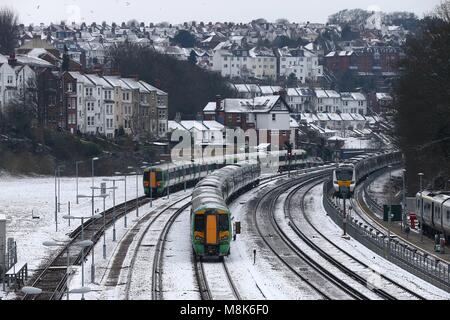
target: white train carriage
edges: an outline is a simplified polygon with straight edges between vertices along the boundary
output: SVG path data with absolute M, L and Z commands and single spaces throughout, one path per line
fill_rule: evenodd
M 416 198 L 416 213 L 420 222 L 422 219 L 422 212 L 423 214 L 423 227 L 424 233 L 432 235 L 439 233 L 443 233 L 446 237 L 450 236 L 450 192 L 430 191 L 425 191 L 417 193 Z

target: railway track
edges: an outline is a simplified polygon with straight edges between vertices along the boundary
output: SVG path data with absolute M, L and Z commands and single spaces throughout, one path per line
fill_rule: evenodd
M 67 255 L 69 255 L 69 265 L 80 265 L 82 256 L 80 251 L 76 250 L 72 247 L 78 242 L 84 239 L 93 241 L 93 246 L 89 247 L 84 250 L 86 257 L 104 233 L 104 222 L 103 217 L 98 219 L 90 219 L 83 224 L 84 231 L 82 236 L 82 230 L 81 225 L 77 228 L 69 235 L 71 239 L 53 259 L 45 266 L 41 272 L 36 274 L 29 282 L 33 286 L 42 289 L 42 293 L 38 295 L 23 295 L 21 300 L 60 300 L 64 294 L 66 287 L 69 274 L 67 268 Z M 134 211 L 137 206 L 137 199 L 133 199 L 108 210 L 105 213 L 106 229 L 114 223 L 114 215 L 116 220 L 121 218 L 125 213 L 125 205 L 127 209 L 127 213 Z M 139 206 L 143 206 L 150 201 L 144 196 L 139 198 Z
M 163 298 L 162 294 L 163 290 L 162 283 L 162 267 L 164 251 L 164 245 L 171 227 L 177 218 L 190 207 L 190 195 L 181 198 L 167 206 L 165 206 L 155 215 L 151 216 L 151 221 L 145 225 L 141 225 L 137 231 L 133 233 L 133 241 L 142 228 L 144 228 L 139 237 L 130 262 L 125 290 L 125 299 L 128 300 L 131 298 L 131 289 L 136 287 L 135 283 L 145 279 L 140 279 L 139 276 L 133 277 L 135 270 L 151 269 L 151 291 L 153 300 L 159 300 Z M 155 240 L 153 237 L 155 232 L 159 232 Z M 147 258 L 152 257 L 150 261 Z
M 200 295 L 202 300 L 242 300 L 238 290 L 232 278 L 225 261 L 217 262 L 205 262 L 195 258 L 195 267 L 197 282 L 199 287 Z
M 342 272 L 374 293 L 384 299 L 389 300 L 397 300 L 395 293 L 390 293 L 386 290 L 375 286 L 367 281 L 367 276 L 378 272 L 368 265 L 347 252 L 334 243 L 314 226 L 306 213 L 305 199 L 307 195 L 312 189 L 326 181 L 325 178 L 317 182 L 312 182 L 308 185 L 297 187 L 290 191 L 285 202 L 285 212 L 289 222 L 288 223 L 292 229 L 303 241 L 323 258 Z M 382 285 L 385 289 L 394 287 L 394 291 L 399 291 L 407 294 L 402 298 L 424 300 L 424 298 L 418 294 L 383 274 L 378 274 L 383 282 Z M 355 262 L 360 267 L 364 268 L 364 272 L 358 272 L 352 270 L 343 263 L 335 258 L 324 250 L 316 243 L 319 239 L 324 241 L 328 248 L 343 255 L 346 258 L 348 258 L 348 264 L 354 266 Z M 291 204 L 294 198 L 300 193 L 300 208 L 302 220 L 307 223 L 307 229 L 304 224 L 301 229 L 294 220 L 291 209 L 298 206 Z M 312 231 L 306 234 L 305 229 Z M 359 274 L 362 273 L 366 276 Z M 313 242 L 311 239 L 315 239 Z
M 280 227 L 276 222 L 274 215 L 275 209 L 275 205 L 279 197 L 288 190 L 298 184 L 303 184 L 316 179 L 329 175 L 329 172 L 322 172 L 295 179 L 295 180 L 283 183 L 268 191 L 259 197 L 252 213 L 255 225 L 258 233 L 265 244 L 283 264 L 305 283 L 317 293 L 321 298 L 329 300 L 334 299 L 367 299 L 367 297 L 358 291 L 351 287 L 308 256 L 299 248 L 295 244 Z

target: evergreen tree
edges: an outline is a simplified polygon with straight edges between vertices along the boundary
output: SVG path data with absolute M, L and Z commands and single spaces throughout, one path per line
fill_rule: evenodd
M 196 65 L 197 63 L 197 58 L 195 53 L 194 50 L 192 50 L 188 59 L 188 60 L 191 64 Z
M 426 18 L 422 21 L 422 25 L 416 34 L 408 38 L 405 47 L 406 58 L 402 61 L 403 72 L 395 90 L 397 113 L 395 117 L 396 131 L 399 138 L 399 144 L 406 158 L 407 180 L 410 186 L 409 191 L 412 196 L 417 189 L 417 174 L 421 172 L 425 173 L 426 181 L 425 187 L 433 188 L 434 180 L 448 180 L 450 176 L 450 71 L 450 23 L 439 19 Z
M 14 52 L 15 47 L 17 43 L 17 33 L 18 29 L 17 24 L 17 16 L 15 12 L 7 8 L 2 8 L 0 11 L 0 53 L 3 54 L 8 55 Z

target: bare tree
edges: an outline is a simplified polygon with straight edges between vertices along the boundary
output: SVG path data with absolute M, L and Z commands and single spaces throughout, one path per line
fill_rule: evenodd
M 17 43 L 17 29 L 18 31 L 17 24 L 18 18 L 15 12 L 9 8 L 5 7 L 0 9 L 0 53 L 7 55 L 14 52 L 15 47 Z
M 448 0 L 444 0 L 446 1 L 442 1 L 439 5 L 437 5 L 432 15 L 434 15 L 446 21 L 446 22 L 450 22 L 450 1 Z

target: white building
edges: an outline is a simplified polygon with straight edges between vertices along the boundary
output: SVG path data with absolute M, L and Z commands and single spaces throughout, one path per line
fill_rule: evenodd
M 328 90 L 316 89 L 315 92 L 316 97 L 314 102 L 314 106 L 315 112 L 326 112 L 330 113 L 332 112 L 336 112 L 341 109 L 341 95 L 333 90 Z
M 319 65 L 319 56 L 311 51 L 304 48 L 290 49 L 286 47 L 277 50 L 278 64 L 278 75 L 282 77 L 288 77 L 293 73 L 299 81 L 304 84 L 307 80 L 316 81 L 323 75 L 323 66 Z
M 8 63 L 2 63 L 0 66 L 0 110 L 4 111 L 5 106 L 9 104 L 15 97 L 17 89 L 17 79 L 15 71 Z
M 364 94 L 360 93 L 342 92 L 341 95 L 342 103 L 342 107 L 340 111 L 344 113 L 357 113 L 361 115 L 366 115 L 367 113 L 367 100 Z

